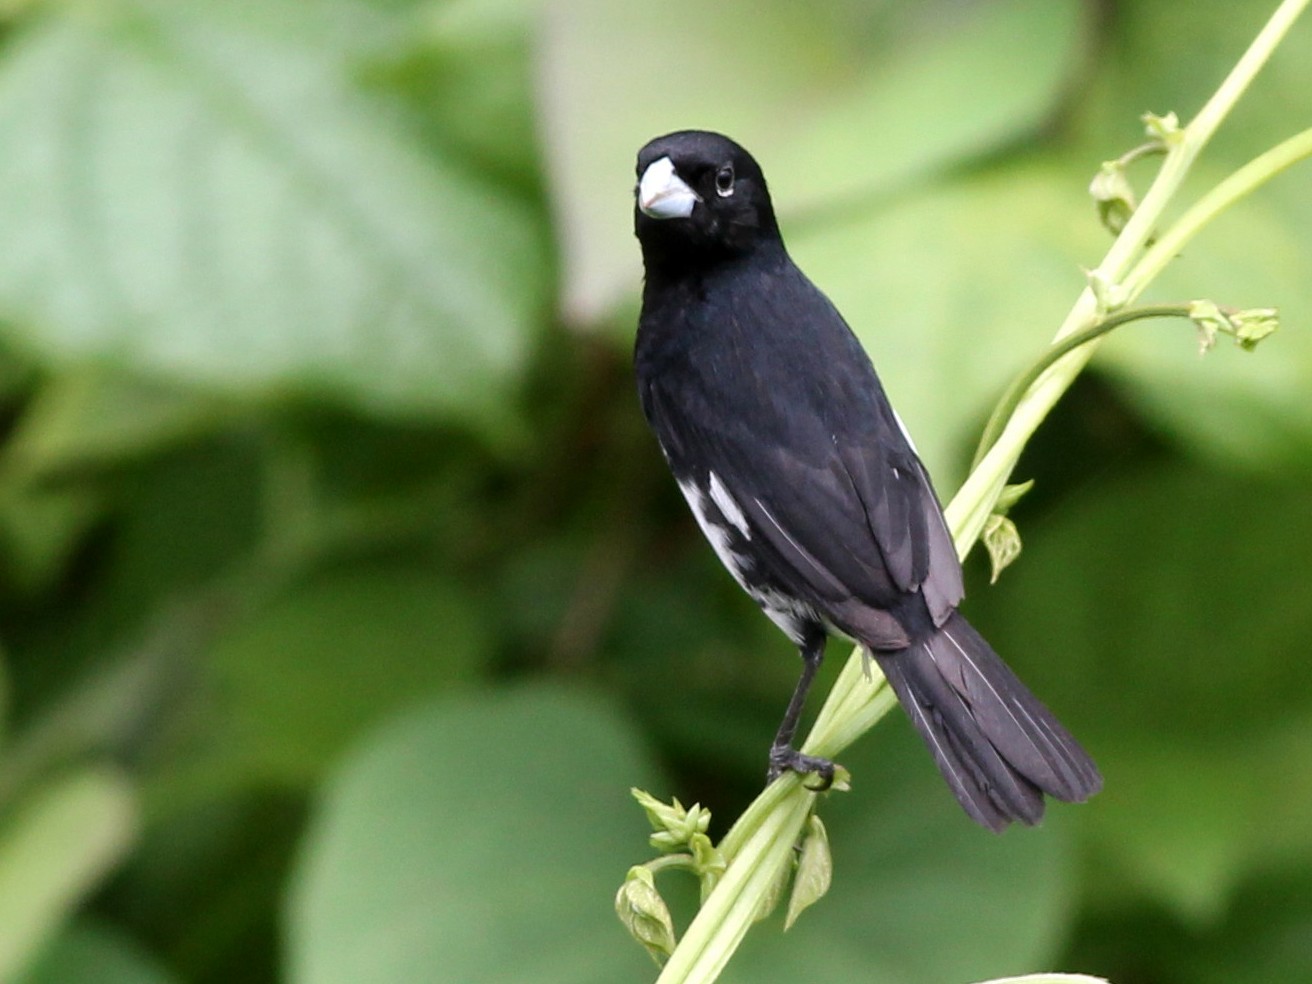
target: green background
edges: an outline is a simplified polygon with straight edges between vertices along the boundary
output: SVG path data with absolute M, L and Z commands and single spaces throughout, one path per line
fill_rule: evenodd
M 1045 345 L 1109 242 L 1085 191 L 1099 164 L 1142 141 L 1141 113 L 1195 113 L 1275 7 L 1273 1 L 741 0 L 617 4 L 598 0 L 7 0 L 0 10 L 0 980 L 17 984 L 391 984 L 648 981 L 655 971 L 611 911 L 624 871 L 652 855 L 630 785 L 710 806 L 717 835 L 759 790 L 768 742 L 797 672 L 796 656 L 706 550 L 638 414 L 628 362 L 641 273 L 631 231 L 632 155 L 651 136 L 689 125 L 729 131 L 763 161 L 792 251 L 861 335 L 946 498 L 958 485 L 992 400 Z M 1038 484 L 1014 513 L 1027 549 L 995 588 L 972 557 L 967 614 L 1092 751 L 1107 788 L 1085 807 L 1055 806 L 1042 828 L 990 836 L 963 817 L 899 713 L 845 756 L 854 789 L 823 804 L 836 864 L 833 891 L 784 936 L 777 917 L 755 930 L 725 980 L 945 984 L 1049 968 L 1103 974 L 1122 984 L 1312 980 L 1312 507 L 1312 173 L 1303 165 L 1210 227 L 1151 290 L 1148 299 L 1280 307 L 1283 330 L 1251 355 L 1224 341 L 1204 359 L 1185 323 L 1139 324 L 1114 337 L 1028 449 L 1017 474 Z M 1299 24 L 1198 165 L 1181 204 L 1274 142 L 1312 123 L 1312 22 Z M 662 880 L 682 924 L 690 913 L 688 886 Z

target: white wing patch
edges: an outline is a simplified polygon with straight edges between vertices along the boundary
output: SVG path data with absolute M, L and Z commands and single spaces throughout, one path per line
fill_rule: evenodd
M 708 517 L 705 497 L 692 481 L 678 480 L 677 484 L 686 499 L 699 526 L 724 566 L 730 571 L 742 587 L 746 588 L 743 573 L 746 567 L 745 559 L 733 551 L 730 544 L 730 535 L 729 530 L 710 521 Z
M 709 472 L 709 493 L 712 500 L 727 520 L 731 524 L 747 539 L 751 540 L 751 530 L 741 509 L 715 473 Z
M 700 528 L 722 563 L 738 583 L 780 629 L 797 645 L 802 644 L 807 626 L 819 620 L 818 616 L 809 606 L 761 583 L 752 565 L 752 560 L 735 551 L 732 544 L 733 531 L 740 533 L 744 539 L 750 539 L 750 528 L 741 509 L 717 477 L 711 472 L 708 484 L 709 499 L 692 481 L 678 480 L 678 484 Z M 725 519 L 725 524 L 714 521 L 706 514 L 711 503 Z

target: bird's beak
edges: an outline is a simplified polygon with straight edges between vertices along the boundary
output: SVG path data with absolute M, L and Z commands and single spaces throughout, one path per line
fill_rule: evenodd
M 647 216 L 658 219 L 685 218 L 690 216 L 697 202 L 703 199 L 676 174 L 672 160 L 668 156 L 661 158 L 649 165 L 643 174 L 638 185 L 637 198 L 639 209 Z

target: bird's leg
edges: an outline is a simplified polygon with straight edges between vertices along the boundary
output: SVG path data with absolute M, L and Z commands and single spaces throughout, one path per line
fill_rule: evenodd
M 826 790 L 833 784 L 835 764 L 827 759 L 801 754 L 792 745 L 806 697 L 818 669 L 823 659 L 826 637 L 823 629 L 817 627 L 808 631 L 800 647 L 803 669 L 771 748 L 767 782 L 772 782 L 785 770 L 817 774 L 821 783 L 813 788 L 818 791 Z

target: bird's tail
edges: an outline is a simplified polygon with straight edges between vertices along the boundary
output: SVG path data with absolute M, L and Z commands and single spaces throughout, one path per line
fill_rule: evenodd
M 1043 793 L 1068 802 L 1081 802 L 1101 789 L 1102 778 L 1090 757 L 960 614 L 954 612 L 931 637 L 904 650 L 872 653 L 958 800 L 973 819 L 996 832 L 1012 821 L 1036 824 L 1044 813 Z

